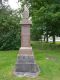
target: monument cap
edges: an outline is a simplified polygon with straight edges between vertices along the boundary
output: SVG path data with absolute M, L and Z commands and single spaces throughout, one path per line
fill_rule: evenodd
M 32 22 L 29 18 L 29 10 L 26 4 L 24 6 L 24 10 L 22 15 L 23 17 L 20 23 L 20 24 L 24 25 L 22 24 L 32 24 Z

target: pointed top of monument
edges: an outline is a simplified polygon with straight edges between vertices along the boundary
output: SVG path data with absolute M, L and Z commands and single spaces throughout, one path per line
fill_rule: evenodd
M 27 5 L 25 3 L 24 7 L 24 11 L 30 12 L 29 11 Z
M 24 9 L 22 15 L 22 19 L 21 24 L 29 24 L 27 25 L 32 24 L 32 22 L 29 18 L 29 9 L 26 3 L 24 6 Z
M 26 4 L 24 6 L 23 17 L 25 19 L 29 18 L 29 10 Z

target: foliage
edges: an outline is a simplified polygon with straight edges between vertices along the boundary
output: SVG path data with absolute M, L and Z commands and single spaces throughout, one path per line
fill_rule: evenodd
M 24 0 L 27 1 L 28 5 L 30 5 L 30 16 L 32 16 L 32 18 L 33 26 L 31 30 L 32 30 L 32 37 L 36 38 L 34 39 L 39 38 L 38 41 L 41 37 L 41 35 L 43 35 L 47 37 L 48 37 L 48 35 L 53 37 L 53 42 L 55 42 L 55 36 L 60 36 L 60 0 Z M 22 2 L 23 4 L 23 0 L 21 0 Z M 33 35 L 34 32 L 35 35 Z M 39 36 L 34 36 L 37 35 Z
M 3 7 L 3 8 L 0 9 L 0 50 L 5 50 L 14 49 L 18 49 L 20 45 L 20 23 L 19 25 L 20 21 L 20 17 L 17 16 L 16 12 L 11 10 L 11 9 Z

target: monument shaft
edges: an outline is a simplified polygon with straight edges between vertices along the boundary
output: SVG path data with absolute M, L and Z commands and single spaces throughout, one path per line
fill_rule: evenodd
M 21 47 L 30 47 L 30 25 L 24 24 L 26 25 L 22 25 L 21 30 Z

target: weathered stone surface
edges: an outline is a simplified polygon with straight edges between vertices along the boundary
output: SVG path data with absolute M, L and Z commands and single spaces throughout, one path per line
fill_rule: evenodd
M 24 6 L 23 17 L 24 19 L 28 19 L 29 17 L 29 10 L 25 4 Z
M 34 78 L 38 76 L 38 72 L 34 73 L 28 72 L 15 72 L 14 74 L 19 77 L 33 77 Z
M 26 25 L 24 24 L 31 25 L 32 23 L 32 21 L 28 19 L 27 21 L 27 19 L 23 19 L 20 23 L 22 25 Z
M 36 64 L 30 63 L 32 64 L 28 63 L 28 64 L 23 63 L 19 63 L 21 64 L 16 64 L 16 72 L 27 72 L 34 73 L 38 72 L 38 68 Z
M 21 47 L 30 47 L 30 26 L 26 25 L 25 25 L 23 27 L 22 25 L 21 32 Z
M 23 75 L 27 76 L 36 77 L 34 76 L 38 75 L 39 69 L 34 60 L 34 57 L 32 56 L 18 56 L 16 65 L 15 74 L 16 75 L 22 76 L 20 75 L 25 76 Z
M 19 53 L 22 57 L 22 55 L 30 56 L 31 55 L 32 56 L 33 55 L 32 51 L 32 47 L 21 47 L 19 51 Z
M 23 65 L 23 63 L 28 64 L 34 64 L 34 57 L 32 56 L 26 56 L 22 55 L 24 56 L 18 56 L 17 62 L 18 64 L 22 63 Z
M 22 55 L 24 56 L 18 56 L 15 70 L 15 75 L 22 76 L 20 75 L 25 76 L 23 75 L 28 76 L 34 77 L 38 74 L 39 70 L 39 69 L 34 60 L 34 56 L 26 56 Z

